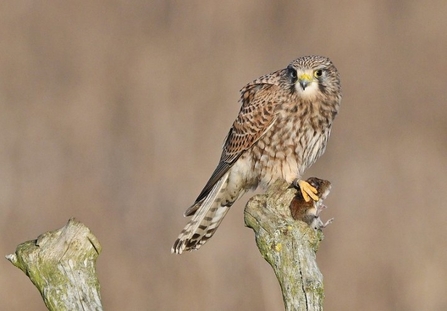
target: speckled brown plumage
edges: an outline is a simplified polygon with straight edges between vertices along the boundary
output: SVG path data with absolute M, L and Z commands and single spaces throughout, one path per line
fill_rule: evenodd
M 310 166 L 323 154 L 330 134 L 332 123 L 338 111 L 341 100 L 341 90 L 339 76 L 336 68 L 328 58 L 320 56 L 305 56 L 292 61 L 286 68 L 261 77 L 246 85 L 241 91 L 241 109 L 226 138 L 219 164 L 193 205 L 184 214 L 193 217 L 182 231 L 172 247 L 172 252 L 179 254 L 186 250 L 198 249 L 202 245 L 212 236 L 233 203 L 248 190 L 257 188 L 259 186 L 265 188 L 280 178 L 290 183 L 299 183 L 306 201 L 310 197 L 317 201 L 317 196 L 309 191 L 308 184 L 302 183 L 301 178 L 305 170 Z

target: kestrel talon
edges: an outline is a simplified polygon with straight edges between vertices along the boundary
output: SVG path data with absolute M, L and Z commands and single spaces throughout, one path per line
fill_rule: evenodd
M 261 77 L 246 85 L 241 91 L 241 109 L 225 140 L 219 164 L 193 205 L 186 210 L 185 216 L 193 216 L 179 235 L 172 248 L 172 252 L 180 254 L 184 251 L 197 249 L 207 241 L 215 232 L 233 203 L 246 192 L 259 186 L 265 189 L 279 179 L 283 179 L 289 183 L 300 186 L 303 196 L 307 200 L 318 200 L 316 189 L 302 180 L 304 171 L 309 167 L 324 153 L 334 119 L 338 112 L 342 97 L 339 74 L 332 62 L 326 57 L 316 55 L 301 57 L 293 61 L 285 68 Z

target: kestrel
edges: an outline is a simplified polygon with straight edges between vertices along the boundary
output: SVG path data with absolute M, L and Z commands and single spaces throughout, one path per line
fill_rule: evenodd
M 338 71 L 328 58 L 314 55 L 301 57 L 291 62 L 286 68 L 263 76 L 246 85 L 241 91 L 241 109 L 225 140 L 219 164 L 193 205 L 186 210 L 185 215 L 193 217 L 179 235 L 170 251 L 180 254 L 184 251 L 197 249 L 212 237 L 233 203 L 246 192 L 259 186 L 265 189 L 279 179 L 299 187 L 306 201 L 318 201 L 317 189 L 301 179 L 305 170 L 309 167 L 324 153 L 334 119 L 339 109 L 342 95 Z

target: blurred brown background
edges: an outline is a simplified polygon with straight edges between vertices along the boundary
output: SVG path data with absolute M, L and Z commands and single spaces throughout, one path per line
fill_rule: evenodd
M 88 225 L 104 247 L 97 264 L 105 309 L 109 310 L 283 310 L 280 290 L 272 270 L 257 252 L 252 231 L 243 226 L 243 208 L 251 193 L 235 205 L 213 239 L 199 251 L 180 256 L 170 255 L 170 247 L 187 220 L 181 215 L 193 201 L 217 164 L 224 138 L 239 109 L 238 89 L 259 76 L 284 67 L 295 57 L 310 54 L 329 55 L 341 73 L 344 97 L 326 154 L 306 174 L 328 179 L 334 184 L 323 218 L 336 217 L 335 222 L 325 230 L 325 239 L 318 253 L 319 266 L 325 277 L 326 310 L 447 310 L 447 229 L 446 225 L 447 95 L 447 2 L 387 1 L 146 1 L 3 1 L 0 5 L 0 254 L 11 254 L 18 243 L 35 238 L 41 233 L 63 226 L 71 216 Z M 4 310 L 46 310 L 36 289 L 22 272 L 3 259 L 0 264 L 0 308 Z

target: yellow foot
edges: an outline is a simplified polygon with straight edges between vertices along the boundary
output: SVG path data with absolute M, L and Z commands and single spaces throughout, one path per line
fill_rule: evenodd
M 312 199 L 311 198 L 315 201 L 318 201 L 319 199 L 318 195 L 317 197 L 318 190 L 307 182 L 303 180 L 299 180 L 298 183 L 299 186 L 302 194 L 305 201 L 308 202 Z

